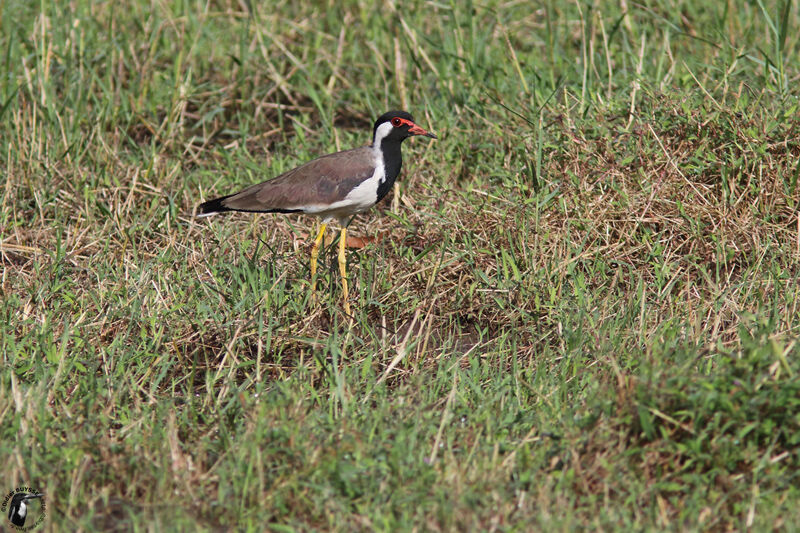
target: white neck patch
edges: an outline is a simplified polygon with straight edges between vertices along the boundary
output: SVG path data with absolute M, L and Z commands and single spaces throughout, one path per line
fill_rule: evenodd
M 383 139 L 389 135 L 394 128 L 391 123 L 387 121 L 381 124 L 375 131 L 373 143 L 373 149 L 380 150 L 380 146 Z

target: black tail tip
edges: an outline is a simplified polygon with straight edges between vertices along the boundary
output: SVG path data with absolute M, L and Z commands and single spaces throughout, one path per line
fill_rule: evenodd
M 226 197 L 222 197 L 205 202 L 199 205 L 197 211 L 197 216 L 208 216 L 217 213 L 228 211 L 230 211 L 230 209 L 224 206 L 222 202 Z

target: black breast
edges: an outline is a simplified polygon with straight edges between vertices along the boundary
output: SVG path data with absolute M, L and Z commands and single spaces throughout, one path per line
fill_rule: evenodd
M 377 191 L 377 198 L 376 203 L 381 201 L 388 193 L 392 188 L 394 183 L 400 172 L 402 165 L 401 146 L 400 142 L 387 142 L 388 139 L 382 143 L 381 147 L 384 161 L 385 177 L 384 181 L 379 184 Z

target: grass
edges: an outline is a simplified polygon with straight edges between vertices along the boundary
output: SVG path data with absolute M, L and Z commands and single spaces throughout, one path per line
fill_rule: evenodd
M 800 232 L 797 6 L 787 0 L 705 4 L 672 0 L 644 2 L 296 3 L 280 7 L 233 2 L 12 2 L 0 3 L 0 46 L 6 67 L 0 82 L 0 253 L 1 269 L 0 461 L 7 490 L 25 484 L 46 493 L 48 530 L 622 530 L 793 530 L 800 519 L 800 348 L 798 344 Z M 308 298 L 308 253 L 316 222 L 310 218 L 244 214 L 199 221 L 191 216 L 199 201 L 266 179 L 322 153 L 366 143 L 374 117 L 399 106 L 440 137 L 409 140 L 400 185 L 391 198 L 353 223 L 350 234 L 376 239 L 348 255 L 354 319 L 342 315 L 334 242 L 323 253 L 318 306 Z

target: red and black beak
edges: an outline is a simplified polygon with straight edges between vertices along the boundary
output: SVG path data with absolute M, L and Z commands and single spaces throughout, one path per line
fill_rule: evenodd
M 412 122 L 409 125 L 409 133 L 413 135 L 421 135 L 429 137 L 437 140 L 437 136 L 432 133 L 425 130 L 416 124 Z

